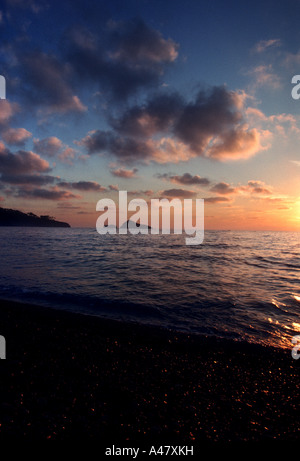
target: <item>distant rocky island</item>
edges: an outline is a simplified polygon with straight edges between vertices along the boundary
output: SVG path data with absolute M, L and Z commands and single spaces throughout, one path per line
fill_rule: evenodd
M 125 228 L 126 226 L 128 230 L 129 226 L 129 223 L 132 223 L 133 228 L 137 227 L 138 228 L 144 229 L 151 230 L 151 226 L 147 225 L 141 224 L 138 222 L 136 223 L 130 220 L 127 220 L 127 222 L 123 224 L 120 228 Z
M 24 213 L 18 210 L 8 209 L 0 207 L 0 226 L 30 227 L 62 227 L 67 228 L 71 227 L 68 223 L 64 222 L 56 221 L 53 217 L 46 215 L 37 216 L 33 213 Z

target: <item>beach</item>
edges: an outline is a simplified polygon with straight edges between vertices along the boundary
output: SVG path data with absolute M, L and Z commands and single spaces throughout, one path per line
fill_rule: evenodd
M 59 310 L 2 300 L 0 304 L 0 334 L 5 336 L 7 349 L 6 360 L 2 364 L 0 416 L 1 440 L 92 440 L 104 446 L 110 443 L 121 446 L 128 444 L 157 443 L 183 445 L 195 445 L 205 443 L 295 441 L 299 438 L 299 361 L 292 358 L 290 350 L 269 347 L 201 335 L 190 335 L 156 327 L 105 319 Z

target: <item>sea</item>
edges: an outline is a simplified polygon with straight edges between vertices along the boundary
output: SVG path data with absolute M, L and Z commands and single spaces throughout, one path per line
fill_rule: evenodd
M 155 325 L 167 329 L 181 332 L 213 336 L 290 349 L 293 336 L 300 334 L 300 233 L 251 231 L 205 231 L 204 242 L 199 245 L 185 245 L 185 235 L 118 235 L 99 235 L 95 229 L 1 227 L 0 232 L 0 298 L 34 304 L 41 306 L 77 312 L 87 315 L 140 324 Z

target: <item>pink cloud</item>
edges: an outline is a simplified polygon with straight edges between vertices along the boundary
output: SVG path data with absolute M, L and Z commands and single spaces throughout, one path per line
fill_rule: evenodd
M 56 155 L 60 152 L 63 147 L 63 144 L 61 140 L 54 136 L 50 136 L 52 137 L 45 138 L 41 140 L 37 139 L 34 139 L 33 144 L 34 142 L 34 148 L 37 153 L 50 157 L 52 157 Z
M 68 147 L 64 149 L 62 153 L 58 156 L 61 161 L 68 164 L 72 165 L 73 164 L 72 160 L 74 159 L 76 151 L 72 148 L 70 147 Z
M 4 124 L 8 122 L 11 119 L 13 115 L 18 112 L 19 108 L 19 106 L 15 103 L 11 103 L 6 99 L 1 99 L 0 102 L 0 124 Z
M 257 43 L 254 48 L 254 51 L 258 53 L 261 53 L 265 51 L 271 47 L 279 47 L 281 44 L 281 40 L 279 39 L 270 39 L 268 40 L 262 40 Z
M 1 135 L 4 140 L 7 144 L 19 145 L 23 145 L 25 141 L 31 137 L 32 135 L 33 134 L 24 128 L 9 128 L 1 133 Z

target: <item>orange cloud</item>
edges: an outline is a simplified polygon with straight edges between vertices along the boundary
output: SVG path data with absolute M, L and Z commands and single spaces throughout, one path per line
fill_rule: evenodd
M 118 168 L 120 169 L 111 170 L 111 174 L 117 177 L 128 179 L 131 178 L 135 178 L 138 171 L 139 170 L 137 168 L 131 169 Z
M 263 145 L 263 142 L 268 141 L 271 136 L 271 132 L 264 130 L 259 130 L 255 128 L 248 130 L 245 128 L 241 128 L 225 134 L 219 141 L 208 150 L 207 155 L 209 157 L 215 158 L 219 160 L 234 160 L 250 158 L 258 152 L 269 148 L 270 144 Z

